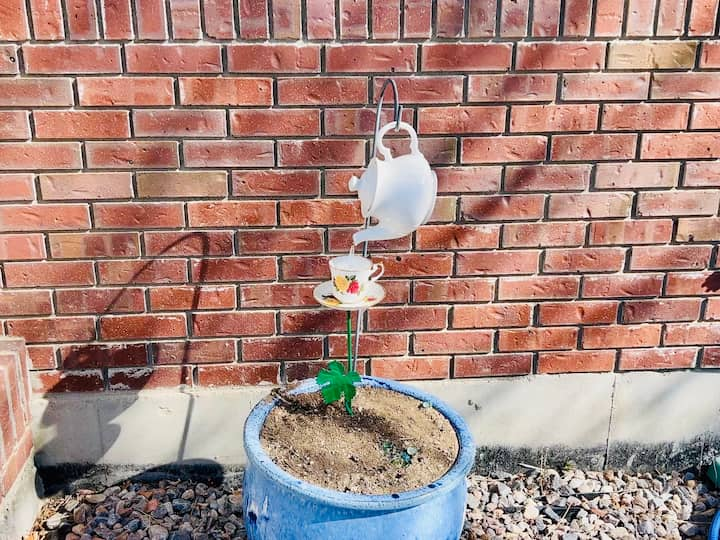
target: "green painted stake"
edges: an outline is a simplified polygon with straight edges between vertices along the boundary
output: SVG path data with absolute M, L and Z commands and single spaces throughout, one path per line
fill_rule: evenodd
M 351 315 L 351 311 L 346 311 L 347 325 L 347 336 L 348 372 L 355 371 L 355 364 L 353 356 L 352 343 L 352 336 Z

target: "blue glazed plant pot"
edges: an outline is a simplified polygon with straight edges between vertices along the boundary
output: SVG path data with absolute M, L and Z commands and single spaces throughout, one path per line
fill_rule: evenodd
M 260 434 L 267 415 L 277 405 L 277 400 L 260 402 L 250 413 L 244 428 L 244 444 L 248 460 L 244 478 L 244 514 L 248 540 L 345 540 L 352 538 L 367 540 L 458 540 L 462 531 L 467 493 L 466 478 L 474 462 L 475 446 L 468 428 L 463 419 L 448 406 L 429 394 L 395 382 L 371 377 L 363 377 L 360 385 L 386 388 L 430 403 L 449 420 L 458 437 L 459 451 L 456 461 L 449 471 L 434 483 L 415 490 L 387 495 L 364 495 L 340 492 L 320 487 L 291 476 L 274 463 L 261 447 Z M 316 391 L 320 389 L 313 380 L 305 380 L 294 392 L 300 393 Z
M 708 537 L 709 540 L 720 540 L 720 510 L 715 515 L 712 523 Z

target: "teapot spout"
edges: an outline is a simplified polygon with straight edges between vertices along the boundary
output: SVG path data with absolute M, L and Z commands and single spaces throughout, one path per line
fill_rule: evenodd
M 354 245 L 366 242 L 386 240 L 398 238 L 407 234 L 407 233 L 389 229 L 380 225 L 376 225 L 356 232 L 353 236 L 353 241 Z

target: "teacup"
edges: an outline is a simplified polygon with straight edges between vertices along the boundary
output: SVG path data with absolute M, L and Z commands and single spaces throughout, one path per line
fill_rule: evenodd
M 329 262 L 333 285 L 333 296 L 343 303 L 358 303 L 362 301 L 368 284 L 374 282 L 384 274 L 384 268 L 382 263 L 373 264 L 370 259 L 355 255 L 346 255 L 332 258 Z

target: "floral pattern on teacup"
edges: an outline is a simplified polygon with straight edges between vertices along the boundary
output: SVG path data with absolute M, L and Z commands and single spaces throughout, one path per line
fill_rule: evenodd
M 337 275 L 334 280 L 334 285 L 338 291 L 342 293 L 353 294 L 358 294 L 361 289 L 360 284 L 357 280 L 355 275 L 344 275 Z

